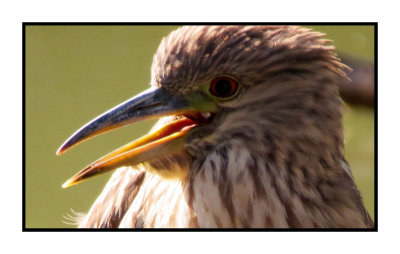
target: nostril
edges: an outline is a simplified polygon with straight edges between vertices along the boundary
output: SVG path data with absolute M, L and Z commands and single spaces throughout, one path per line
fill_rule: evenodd
M 148 108 L 152 108 L 163 105 L 163 104 L 164 103 L 159 102 L 149 105 L 140 105 L 135 108 L 135 110 L 143 110 Z

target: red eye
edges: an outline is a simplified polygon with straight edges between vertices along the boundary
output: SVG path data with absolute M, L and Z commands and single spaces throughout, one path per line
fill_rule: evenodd
M 214 96 L 222 98 L 227 98 L 233 96 L 236 92 L 238 88 L 238 83 L 234 80 L 230 78 L 226 77 L 221 77 L 213 80 L 210 87 L 210 91 Z

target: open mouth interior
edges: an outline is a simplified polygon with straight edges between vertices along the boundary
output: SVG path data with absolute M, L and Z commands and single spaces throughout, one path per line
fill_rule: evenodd
M 92 168 L 105 162 L 125 154 L 131 153 L 135 151 L 144 150 L 148 149 L 160 143 L 165 143 L 169 141 L 178 137 L 183 136 L 188 134 L 189 130 L 195 127 L 211 123 L 214 117 L 214 113 L 198 113 L 193 112 L 187 113 L 181 115 L 177 115 L 177 120 L 173 121 L 169 123 L 157 130 L 129 143 L 122 147 L 110 153 L 93 163 L 85 168 Z
M 202 113 L 193 112 L 189 112 L 181 115 L 177 115 L 177 119 L 182 120 L 188 120 L 187 123 L 193 122 L 192 123 L 193 125 L 198 126 L 207 124 L 212 122 L 213 119 L 215 114 L 213 113 L 208 112 Z
M 167 124 L 161 128 L 138 139 L 114 151 L 88 166 L 89 167 L 103 163 L 116 157 L 136 151 L 149 149 L 154 146 L 161 143 L 167 143 L 168 141 L 188 134 L 189 130 L 195 127 L 211 123 L 214 118 L 215 114 L 213 113 L 205 113 L 191 112 L 176 116 L 177 120 L 176 120 Z

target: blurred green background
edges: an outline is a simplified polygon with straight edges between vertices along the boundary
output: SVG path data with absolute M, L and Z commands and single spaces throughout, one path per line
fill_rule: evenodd
M 67 179 L 88 164 L 111 151 L 146 133 L 155 121 L 140 123 L 102 135 L 80 145 L 60 157 L 55 155 L 57 148 L 74 132 L 84 124 L 105 111 L 147 88 L 150 80 L 150 69 L 153 55 L 162 38 L 178 27 L 174 26 L 50 26 L 28 25 L 26 29 L 26 136 L 26 228 L 50 228 L 73 227 L 62 222 L 62 215 L 72 214 L 71 210 L 86 213 L 101 191 L 111 174 L 105 174 L 73 187 L 64 190 L 60 187 Z M 374 216 L 374 181 L 373 177 L 374 165 L 374 113 L 372 109 L 360 107 L 346 106 L 344 120 L 347 158 L 352 168 L 356 183 L 360 189 L 367 207 L 372 217 Z M 326 37 L 333 40 L 338 50 L 347 54 L 373 60 L 374 54 L 373 26 L 310 26 L 315 29 L 327 33 Z

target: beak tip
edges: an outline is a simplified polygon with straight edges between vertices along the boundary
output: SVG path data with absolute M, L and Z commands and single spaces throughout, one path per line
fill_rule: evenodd
M 61 187 L 64 189 L 65 189 L 75 184 L 71 181 L 71 179 L 67 180 Z
M 65 153 L 69 148 L 70 146 L 67 145 L 67 142 L 65 143 L 59 147 L 57 151 L 56 150 L 56 155 L 60 156 L 61 155 Z
M 58 156 L 62 155 L 63 151 L 60 149 L 58 149 L 56 153 L 57 157 Z
M 64 142 L 58 149 L 56 153 L 56 155 L 61 155 L 63 154 L 71 148 L 80 143 L 79 141 L 81 138 L 75 134 L 74 134 Z

